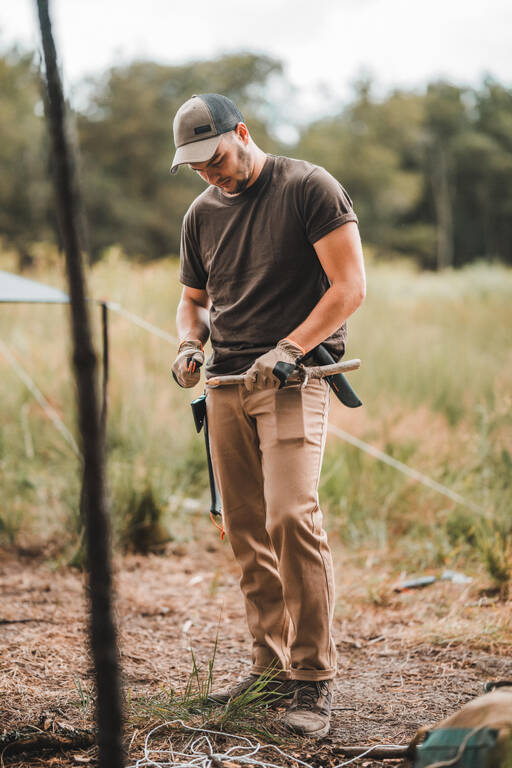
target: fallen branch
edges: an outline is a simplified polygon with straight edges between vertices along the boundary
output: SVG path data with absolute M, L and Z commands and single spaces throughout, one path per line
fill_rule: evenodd
M 0 736 L 0 750 L 1 758 L 9 757 L 23 753 L 30 753 L 46 751 L 64 751 L 74 749 L 85 749 L 95 745 L 97 736 L 91 730 L 81 730 L 67 731 L 60 733 L 49 733 L 31 728 L 18 731 L 9 732 Z
M 379 745 L 374 748 L 370 745 L 360 745 L 362 746 L 330 747 L 330 751 L 334 754 L 349 757 L 357 757 L 367 754 L 369 757 L 377 759 L 395 759 L 409 757 L 410 749 L 409 745 Z
M 8 619 L 0 618 L 0 625 L 4 625 L 22 623 L 30 623 L 34 622 L 39 623 L 54 623 L 49 620 L 42 618 L 35 618 L 13 619 Z

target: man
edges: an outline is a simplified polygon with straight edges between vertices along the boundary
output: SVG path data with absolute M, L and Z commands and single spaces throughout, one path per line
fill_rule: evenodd
M 347 193 L 326 170 L 303 161 L 267 155 L 254 143 L 236 105 L 219 94 L 204 94 L 190 98 L 178 111 L 173 124 L 176 150 L 171 171 L 186 163 L 210 185 L 191 205 L 183 221 L 180 279 L 184 287 L 176 318 L 180 343 L 172 374 L 181 386 L 192 387 L 199 381 L 205 342 L 210 335 L 213 353 L 207 362 L 206 377 L 247 372 L 245 384 L 207 389 L 207 409 L 213 465 L 223 504 L 224 523 L 242 573 L 241 584 L 252 641 L 252 673 L 231 688 L 211 694 L 219 704 L 253 686 L 258 676 L 271 669 L 278 673 L 267 683 L 268 689 L 293 699 L 283 719 L 292 731 L 315 738 L 328 733 L 336 653 L 331 631 L 334 602 L 332 562 L 318 502 L 318 484 L 327 426 L 328 385 L 323 381 L 281 387 L 272 370 L 278 361 L 294 363 L 323 342 L 337 360 L 344 352 L 346 333 L 345 319 L 359 307 L 365 295 L 365 276 L 356 216 Z

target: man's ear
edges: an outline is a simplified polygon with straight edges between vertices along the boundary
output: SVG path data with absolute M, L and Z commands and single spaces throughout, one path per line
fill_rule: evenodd
M 235 128 L 234 131 L 237 137 L 241 140 L 244 145 L 247 145 L 250 137 L 249 132 L 247 127 L 244 122 L 239 122 Z

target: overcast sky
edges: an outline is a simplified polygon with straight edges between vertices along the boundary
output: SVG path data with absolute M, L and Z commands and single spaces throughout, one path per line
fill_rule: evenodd
M 166 63 L 175 63 L 243 49 L 269 53 L 285 61 L 287 76 L 298 89 L 300 100 L 311 117 L 318 110 L 325 113 L 325 102 L 338 103 L 350 97 L 350 84 L 363 72 L 373 73 L 381 92 L 392 86 L 421 86 L 430 79 L 441 76 L 463 84 L 477 84 L 486 72 L 512 87 L 512 0 L 430 0 L 426 3 L 407 0 L 256 0 L 220 0 L 52 0 L 51 9 L 66 80 L 69 84 L 114 64 L 142 57 Z M 34 48 L 39 41 L 33 0 L 1 0 L 0 5 L 0 43 L 3 47 L 15 42 Z

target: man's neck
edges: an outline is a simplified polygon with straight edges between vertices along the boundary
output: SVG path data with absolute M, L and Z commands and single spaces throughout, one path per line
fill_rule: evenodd
M 266 161 L 267 157 L 266 153 L 262 151 L 259 147 L 255 146 L 254 164 L 252 173 L 247 187 L 250 187 L 257 179 L 260 175 Z
M 230 193 L 223 191 L 223 194 L 227 197 L 237 197 L 244 192 L 254 184 L 260 175 L 266 162 L 267 156 L 265 152 L 255 145 L 254 144 L 253 163 L 253 168 L 248 183 L 242 192 Z

